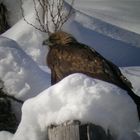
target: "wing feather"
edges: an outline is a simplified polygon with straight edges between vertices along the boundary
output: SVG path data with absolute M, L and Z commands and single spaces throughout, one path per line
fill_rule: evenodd
M 47 57 L 47 61 L 48 65 L 55 74 L 56 75 L 52 77 L 55 77 L 53 81 L 55 81 L 54 83 L 59 81 L 65 77 L 73 73 L 83 73 L 89 76 L 115 84 L 123 88 L 122 86 L 122 82 L 123 83 L 131 88 L 132 88 L 132 86 L 130 82 L 124 77 L 118 67 L 103 57 L 97 52 L 93 49 L 92 49 L 85 45 L 80 43 L 73 43 L 66 47 L 63 46 L 59 46 L 55 47 L 51 50 L 49 52 Z

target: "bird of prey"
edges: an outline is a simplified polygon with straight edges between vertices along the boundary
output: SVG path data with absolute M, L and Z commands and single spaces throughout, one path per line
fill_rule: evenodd
M 132 90 L 132 85 L 130 81 L 123 75 L 118 67 L 114 64 L 105 58 L 95 50 L 86 45 L 79 42 L 70 34 L 62 31 L 57 31 L 59 32 L 52 33 L 48 39 L 43 42 L 44 45 L 48 45 L 49 49 L 49 51 L 47 57 L 47 63 L 49 67 L 51 70 L 51 83 L 52 85 L 58 82 L 67 76 L 74 73 L 82 73 L 94 78 L 98 79 L 114 84 L 123 89 L 126 90 L 129 95 L 133 100 L 136 103 L 138 111 L 139 117 L 140 119 L 140 97 L 135 94 Z

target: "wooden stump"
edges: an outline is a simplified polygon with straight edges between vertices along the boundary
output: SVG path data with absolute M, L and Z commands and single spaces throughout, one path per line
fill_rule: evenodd
M 104 129 L 101 127 L 90 123 L 88 124 L 81 124 L 80 121 L 69 121 L 60 125 L 52 125 L 48 127 L 48 140 L 114 140 L 112 136 L 111 136 L 109 132 L 106 133 Z

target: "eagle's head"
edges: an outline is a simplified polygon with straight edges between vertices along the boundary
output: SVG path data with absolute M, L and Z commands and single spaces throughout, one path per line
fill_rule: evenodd
M 48 39 L 43 41 L 43 45 L 48 45 L 49 47 L 58 46 L 58 45 L 61 46 L 66 46 L 71 43 L 74 42 L 76 42 L 76 40 L 72 35 L 62 31 L 57 31 L 59 32 L 52 33 L 49 37 Z

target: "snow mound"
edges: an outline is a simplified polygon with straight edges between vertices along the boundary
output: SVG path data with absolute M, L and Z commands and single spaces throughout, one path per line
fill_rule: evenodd
M 46 130 L 48 125 L 53 123 L 58 124 L 62 123 L 68 120 L 80 120 L 84 123 L 88 122 L 92 122 L 95 124 L 103 126 L 107 130 L 109 129 L 115 135 L 119 138 L 125 133 L 131 133 L 131 131 L 137 127 L 138 121 L 137 110 L 135 105 L 131 98 L 127 95 L 125 91 L 121 89 L 114 85 L 96 79 L 90 78 L 85 75 L 77 73 L 78 74 L 73 74 L 65 78 L 57 84 L 47 89 L 37 96 L 33 98 L 26 101 L 23 106 L 22 111 L 22 119 L 18 129 L 14 137 L 14 140 L 27 140 L 31 139 L 36 140 L 46 140 Z
M 50 85 L 50 74 L 43 72 L 33 60 L 21 49 L 20 48 L 16 42 L 6 38 L 2 37 L 0 37 L 0 79 L 2 79 L 6 88 L 8 93 L 17 98 L 24 99 L 28 99 L 26 98 L 32 97 L 36 95 L 45 89 Z

